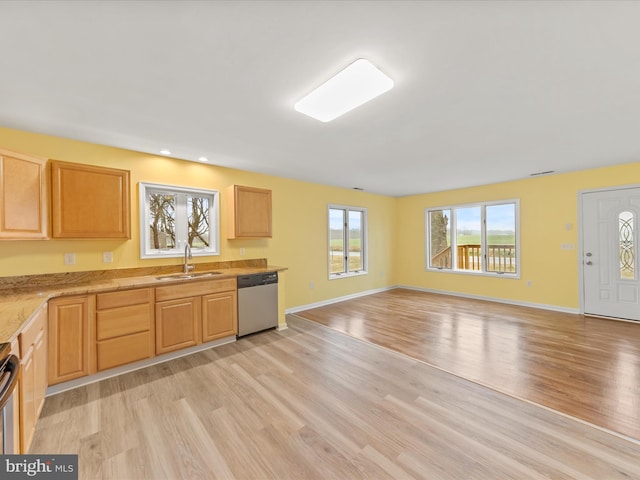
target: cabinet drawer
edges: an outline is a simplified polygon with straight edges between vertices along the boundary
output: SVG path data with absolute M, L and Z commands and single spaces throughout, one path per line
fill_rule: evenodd
M 152 289 L 147 288 L 145 289 L 141 289 L 121 291 L 98 294 L 96 300 L 97 301 L 96 308 L 100 310 L 140 304 L 152 302 Z
M 20 349 L 20 354 L 21 358 L 25 356 L 27 352 L 35 342 L 38 337 L 45 328 L 46 314 L 46 307 L 39 310 L 21 332 L 19 337 Z
M 151 333 L 147 331 L 135 334 L 103 341 L 97 344 L 97 364 L 98 371 L 109 369 L 118 366 L 153 357 L 153 345 L 151 337 Z
M 236 278 L 221 279 L 202 281 L 188 281 L 184 283 L 161 287 L 156 287 L 156 302 L 175 299 L 201 296 L 213 293 L 236 290 L 237 282 Z
M 137 305 L 117 308 L 96 312 L 96 333 L 98 341 L 144 331 L 150 330 L 152 318 L 152 310 L 149 304 Z

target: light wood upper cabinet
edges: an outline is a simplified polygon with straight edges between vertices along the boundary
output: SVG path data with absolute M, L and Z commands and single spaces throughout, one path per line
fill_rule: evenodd
M 52 238 L 130 238 L 130 171 L 51 160 L 51 192 Z
M 35 429 L 36 423 L 44 404 L 47 385 L 47 353 L 46 344 L 47 308 L 45 307 L 39 311 L 23 330 L 19 337 L 21 360 L 21 377 L 19 386 L 20 398 L 20 436 L 21 442 L 20 449 L 22 453 L 26 453 L 31 443 Z
M 47 193 L 46 184 L 46 159 L 35 157 L 0 149 L 0 239 L 43 239 L 48 237 L 47 226 L 48 214 L 46 198 Z
M 48 338 L 49 352 L 49 385 L 52 385 L 84 376 L 95 372 L 95 368 L 90 361 L 90 348 L 92 335 L 89 329 L 90 324 L 89 319 L 95 316 L 95 296 L 74 296 L 72 297 L 60 297 L 49 300 L 49 334 Z
M 230 239 L 243 238 L 272 238 L 272 194 L 271 190 L 235 185 L 234 185 L 228 188 L 227 201 L 228 207 L 227 236 Z

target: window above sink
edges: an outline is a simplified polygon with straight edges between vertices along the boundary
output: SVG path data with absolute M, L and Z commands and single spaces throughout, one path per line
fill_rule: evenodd
M 179 257 L 184 255 L 185 245 L 189 244 L 193 256 L 206 256 L 219 255 L 220 234 L 219 221 L 219 191 L 212 190 L 139 182 L 140 243 L 140 258 L 156 258 Z

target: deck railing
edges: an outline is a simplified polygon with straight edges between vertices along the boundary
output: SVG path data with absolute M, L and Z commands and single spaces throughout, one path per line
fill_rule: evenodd
M 487 271 L 496 272 L 516 272 L 516 249 L 514 244 L 491 244 L 487 246 Z M 482 267 L 481 250 L 481 244 L 457 245 L 457 269 L 480 271 Z M 451 247 L 448 247 L 432 257 L 431 263 L 431 267 L 436 268 L 451 268 L 452 264 L 451 253 Z

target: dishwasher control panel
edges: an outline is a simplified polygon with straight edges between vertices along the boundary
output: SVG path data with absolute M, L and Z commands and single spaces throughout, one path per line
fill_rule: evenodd
M 237 285 L 238 289 L 243 288 L 258 286 L 262 285 L 277 284 L 278 282 L 278 272 L 268 272 L 266 273 L 255 274 L 247 275 L 242 275 L 237 277 Z

